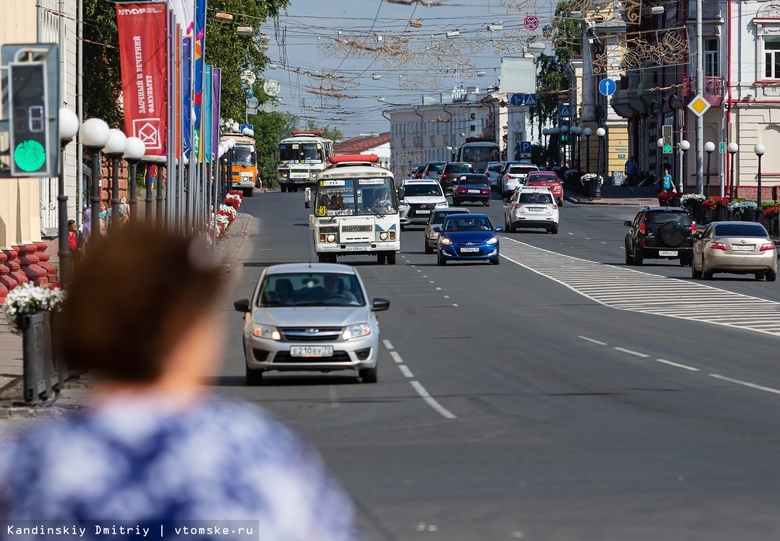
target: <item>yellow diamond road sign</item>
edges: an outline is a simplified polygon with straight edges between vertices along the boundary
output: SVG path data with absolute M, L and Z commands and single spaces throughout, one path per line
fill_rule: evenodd
M 688 104 L 688 108 L 692 111 L 700 118 L 712 105 L 700 94 L 699 94 Z

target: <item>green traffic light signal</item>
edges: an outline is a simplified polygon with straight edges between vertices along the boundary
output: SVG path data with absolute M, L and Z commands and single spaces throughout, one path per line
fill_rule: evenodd
M 46 159 L 46 149 L 39 141 L 33 140 L 25 140 L 18 144 L 14 150 L 14 162 L 23 172 L 34 172 L 39 170 L 45 165 Z
M 9 111 L 11 163 L 11 176 L 18 177 L 32 176 L 36 174 L 47 176 L 51 173 L 47 148 L 49 132 L 48 103 L 46 72 L 46 63 L 34 61 L 32 62 L 18 62 L 9 64 Z

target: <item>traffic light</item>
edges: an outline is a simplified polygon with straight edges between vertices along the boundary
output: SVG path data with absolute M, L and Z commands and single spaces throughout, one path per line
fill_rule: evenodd
M 664 154 L 671 154 L 673 146 L 673 137 L 672 133 L 673 125 L 662 125 L 663 151 Z
M 49 125 L 48 108 L 48 99 L 45 62 L 28 62 L 8 63 L 9 75 L 9 109 L 11 168 L 11 177 L 52 176 L 48 147 Z

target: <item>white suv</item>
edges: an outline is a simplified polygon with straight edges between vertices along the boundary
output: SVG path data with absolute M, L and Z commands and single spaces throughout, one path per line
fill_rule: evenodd
M 559 209 L 551 192 L 548 187 L 520 187 L 513 193 L 504 207 L 505 230 L 515 233 L 518 228 L 543 228 L 554 234 L 558 234 L 559 222 Z
M 448 207 L 448 203 L 440 184 L 436 180 L 428 179 L 411 179 L 404 182 L 399 191 L 399 209 L 401 228 L 403 229 L 408 225 L 426 225 L 433 211 L 440 208 Z

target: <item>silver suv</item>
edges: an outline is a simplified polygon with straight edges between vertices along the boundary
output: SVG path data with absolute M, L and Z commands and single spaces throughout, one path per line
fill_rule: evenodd
M 409 225 L 426 225 L 431 215 L 436 209 L 448 207 L 448 202 L 438 181 L 427 179 L 406 180 L 398 191 L 400 221 L 402 230 Z

